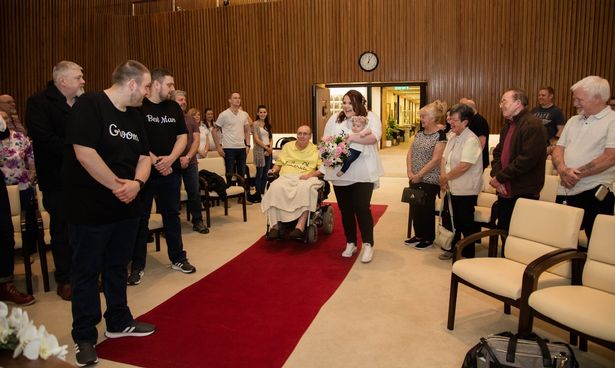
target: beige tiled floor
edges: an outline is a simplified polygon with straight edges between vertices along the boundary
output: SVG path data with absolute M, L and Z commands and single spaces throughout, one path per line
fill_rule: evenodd
M 284 367 L 459 367 L 466 352 L 481 336 L 506 330 L 516 330 L 517 312 L 509 316 L 502 314 L 502 304 L 461 285 L 458 300 L 456 328 L 453 332 L 445 329 L 450 278 L 450 263 L 437 260 L 438 250 L 417 251 L 402 245 L 406 230 L 407 206 L 399 202 L 402 187 L 406 185 L 405 172 L 405 152 L 407 145 L 382 150 L 382 156 L 387 176 L 381 180 L 382 187 L 375 191 L 372 202 L 390 206 L 375 228 L 376 246 L 375 258 L 371 264 L 363 264 L 357 261 L 338 290 L 323 307 L 287 361 Z M 220 208 L 213 210 L 211 234 L 206 235 L 195 234 L 184 221 L 184 241 L 190 260 L 199 269 L 196 274 L 186 275 L 170 270 L 165 250 L 156 254 L 151 246 L 145 275 L 142 284 L 128 289 L 130 306 L 135 316 L 145 313 L 176 293 L 216 269 L 248 247 L 264 233 L 265 221 L 258 205 L 249 206 L 248 223 L 241 222 L 240 205 L 234 204 L 226 218 Z M 40 274 L 37 278 L 36 304 L 25 308 L 37 324 L 42 323 L 64 343 L 72 346 L 70 304 L 59 299 L 54 292 L 43 293 Z M 615 367 L 615 353 L 590 343 L 590 353 L 576 352 L 582 367 Z M 537 320 L 536 325 L 539 334 L 555 340 L 566 341 L 567 337 L 563 331 Z M 18 265 L 16 271 L 18 285 L 23 288 L 23 267 Z M 122 367 L 127 365 L 102 360 L 99 367 Z M 68 360 L 75 361 L 72 348 Z M 104 322 L 98 328 L 102 337 Z M 36 261 L 34 271 L 39 267 Z

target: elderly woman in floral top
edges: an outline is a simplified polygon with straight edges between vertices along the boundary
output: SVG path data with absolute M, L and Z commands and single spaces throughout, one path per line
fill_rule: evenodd
M 4 175 L 6 185 L 18 185 L 20 193 L 21 210 L 26 212 L 26 226 L 28 235 L 23 240 L 25 244 L 30 244 L 34 245 L 36 224 L 35 209 L 33 200 L 34 196 L 33 182 L 35 177 L 35 171 L 33 151 L 32 146 L 28 138 L 22 133 L 8 129 L 0 133 L 0 168 Z M 0 111 L 0 116 L 6 120 L 6 113 Z

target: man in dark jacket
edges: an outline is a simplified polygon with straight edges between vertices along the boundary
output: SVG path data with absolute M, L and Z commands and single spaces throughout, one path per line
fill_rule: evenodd
M 506 121 L 500 133 L 500 140 L 493 152 L 492 168 L 490 185 L 496 189 L 498 196 L 498 228 L 508 230 L 514 206 L 518 198 L 538 199 L 544 183 L 545 171 L 547 133 L 541 121 L 527 110 L 528 100 L 527 94 L 523 90 L 513 89 L 505 92 L 500 102 L 500 108 Z
M 27 102 L 26 120 L 33 146 L 39 186 L 43 194 L 43 204 L 50 217 L 50 224 L 51 246 L 56 268 L 55 275 L 57 285 L 57 293 L 63 300 L 71 300 L 70 275 L 72 253 L 68 239 L 68 227 L 62 201 L 62 179 L 61 175 L 65 138 L 65 132 L 69 113 L 78 96 L 84 92 L 84 83 L 82 67 L 72 61 L 61 61 L 53 68 L 53 80 L 48 82 L 47 87 L 42 91 L 30 97 Z

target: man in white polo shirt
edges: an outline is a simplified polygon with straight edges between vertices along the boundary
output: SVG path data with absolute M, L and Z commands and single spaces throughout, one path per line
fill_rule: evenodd
M 553 161 L 561 178 L 556 201 L 584 209 L 583 226 L 589 240 L 595 217 L 599 214 L 606 214 L 613 215 L 615 199 L 613 193 L 613 182 L 615 178 L 615 111 L 611 110 L 607 105 L 610 95 L 610 88 L 609 83 L 606 79 L 596 76 L 589 76 L 574 84 L 571 88 L 573 95 L 573 101 L 578 114 L 569 119 L 555 148 L 552 155 Z
M 229 99 L 229 103 L 230 107 L 221 113 L 214 124 L 220 128 L 220 132 L 214 129 L 213 137 L 219 154 L 224 158 L 227 177 L 227 183 L 230 183 L 232 176 L 235 171 L 240 177 L 245 177 L 246 158 L 250 148 L 249 136 L 250 126 L 250 119 L 248 114 L 241 109 L 241 98 L 239 92 L 233 92 Z

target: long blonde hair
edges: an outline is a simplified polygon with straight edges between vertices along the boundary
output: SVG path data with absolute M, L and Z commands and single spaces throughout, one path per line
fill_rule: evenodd
M 448 108 L 446 101 L 436 100 L 431 103 L 423 107 L 419 111 L 419 115 L 427 115 L 433 118 L 436 124 L 445 124 L 445 119 L 446 112 Z

